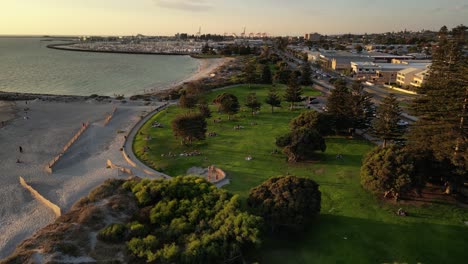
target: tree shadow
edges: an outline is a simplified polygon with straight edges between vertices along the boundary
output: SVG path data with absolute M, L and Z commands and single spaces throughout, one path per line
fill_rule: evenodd
M 292 233 L 280 236 L 269 236 L 265 241 L 260 252 L 255 255 L 255 261 L 262 263 L 464 263 L 466 259 L 466 248 L 468 248 L 468 229 L 462 226 L 425 223 L 420 220 L 425 215 L 417 215 L 413 218 L 411 214 L 407 217 L 389 216 L 386 223 L 368 219 L 324 214 L 320 215 L 316 220 L 308 225 L 308 229 L 301 233 Z

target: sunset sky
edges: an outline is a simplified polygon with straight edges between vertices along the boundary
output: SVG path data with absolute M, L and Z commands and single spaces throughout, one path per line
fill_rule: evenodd
M 315 0 L 237 0 L 233 1 L 213 0 L 0 0 L 0 35 L 44 35 L 134 35 L 139 33 L 147 35 L 172 35 L 178 32 L 195 33 L 202 27 L 202 33 L 241 33 L 243 26 L 247 27 L 247 32 L 266 32 L 272 35 L 302 35 L 308 32 L 318 32 L 324 34 L 351 33 L 368 33 L 393 31 L 430 29 L 437 30 L 443 25 L 451 27 L 461 24 L 468 24 L 468 0 L 329 0 L 325 1 Z

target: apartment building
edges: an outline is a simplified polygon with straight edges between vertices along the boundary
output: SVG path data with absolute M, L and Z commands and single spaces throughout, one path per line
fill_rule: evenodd
M 413 79 L 410 84 L 412 86 L 416 88 L 421 88 L 423 84 L 429 75 L 429 69 L 427 69 L 415 74 Z
M 416 75 L 417 74 L 421 73 L 426 70 L 425 69 L 410 67 L 409 68 L 399 71 L 397 75 L 396 83 L 402 87 L 405 88 L 410 88 L 411 84 L 413 81 Z

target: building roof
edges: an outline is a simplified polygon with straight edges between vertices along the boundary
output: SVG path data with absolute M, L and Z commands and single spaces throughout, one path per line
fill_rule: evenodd
M 416 72 L 420 72 L 424 71 L 423 69 L 410 67 L 411 68 L 402 69 L 404 70 L 399 71 L 399 74 L 405 75 L 411 73 Z

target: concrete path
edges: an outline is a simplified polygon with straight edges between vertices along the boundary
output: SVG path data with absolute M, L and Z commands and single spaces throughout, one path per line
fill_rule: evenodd
M 155 170 L 146 165 L 138 159 L 135 155 L 133 151 L 133 142 L 136 135 L 139 130 L 153 115 L 169 106 L 174 103 L 166 103 L 157 107 L 140 120 L 135 125 L 128 134 L 123 146 L 123 153 L 124 157 L 127 161 L 131 167 L 135 168 L 141 172 L 147 175 L 159 177 L 166 179 L 170 179 L 170 176 Z

